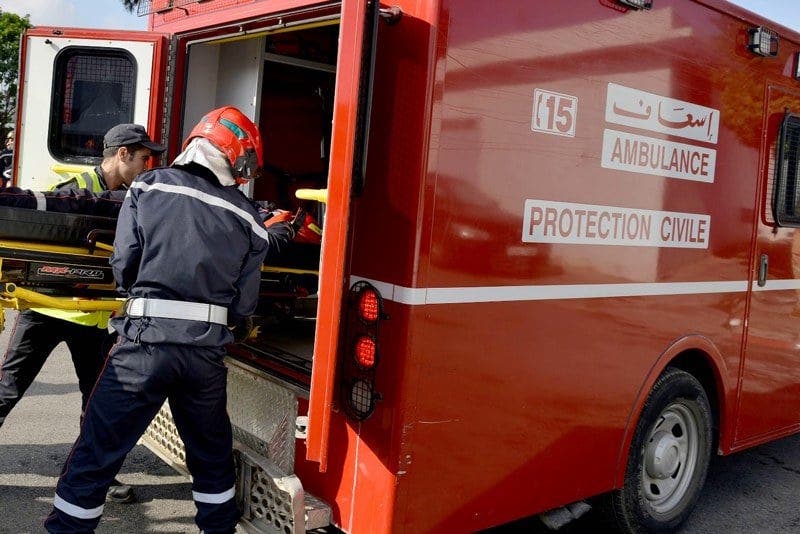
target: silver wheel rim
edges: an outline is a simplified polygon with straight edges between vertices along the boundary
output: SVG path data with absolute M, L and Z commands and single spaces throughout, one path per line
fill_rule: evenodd
M 656 513 L 665 514 L 671 512 L 680 502 L 686 494 L 694 475 L 700 448 L 700 436 L 698 420 L 693 411 L 683 403 L 675 402 L 664 409 L 651 429 L 645 442 L 642 469 L 642 481 L 644 494 L 650 506 Z

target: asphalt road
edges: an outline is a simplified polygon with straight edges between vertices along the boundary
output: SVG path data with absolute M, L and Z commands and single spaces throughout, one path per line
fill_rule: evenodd
M 51 508 L 54 489 L 59 472 L 78 431 L 80 396 L 68 351 L 62 344 L 53 354 L 31 388 L 0 430 L 0 534 L 19 534 L 43 532 L 42 523 Z M 704 493 L 694 514 L 681 532 L 687 534 L 800 533 L 800 435 L 713 461 Z M 138 502 L 131 504 L 107 503 L 98 534 L 197 532 L 193 521 L 194 511 L 188 478 L 176 473 L 143 446 L 136 446 L 123 465 L 119 478 L 137 488 Z M 558 532 L 569 534 L 585 534 L 601 532 L 595 512 L 591 512 Z M 507 533 L 548 533 L 535 519 L 492 531 Z M 4 353 L 14 314 L 9 313 L 7 329 L 0 337 L 0 356 Z

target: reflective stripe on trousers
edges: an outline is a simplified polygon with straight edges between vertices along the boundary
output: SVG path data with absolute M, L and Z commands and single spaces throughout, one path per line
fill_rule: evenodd
M 103 513 L 104 505 L 101 505 L 95 508 L 89 509 L 83 508 L 73 504 L 63 499 L 56 493 L 54 500 L 54 507 L 66 513 L 71 516 L 81 519 L 91 519 L 100 517 Z
M 233 498 L 235 494 L 235 487 L 231 487 L 230 489 L 220 493 L 203 493 L 192 491 L 193 501 L 210 504 L 222 504 Z

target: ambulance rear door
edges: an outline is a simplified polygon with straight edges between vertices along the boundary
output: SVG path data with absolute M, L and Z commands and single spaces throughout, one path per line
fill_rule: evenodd
M 63 179 L 67 173 L 91 168 L 102 161 L 103 137 L 108 128 L 120 123 L 136 123 L 145 125 L 154 141 L 164 140 L 164 83 L 169 45 L 168 35 L 148 32 L 108 31 L 72 28 L 38 27 L 29 30 L 23 35 L 20 52 L 19 92 L 14 177 L 15 186 L 37 190 L 44 190 Z
M 366 140 L 368 135 L 373 64 L 378 15 L 377 3 L 366 0 L 342 0 L 332 127 L 327 206 L 320 265 L 320 285 L 309 406 L 309 420 L 307 438 L 307 460 L 319 462 L 321 471 L 325 471 L 327 466 L 328 438 L 331 421 L 341 324 L 343 291 L 347 281 L 345 269 L 351 196 L 359 193 L 363 183 L 363 163 L 366 159 Z

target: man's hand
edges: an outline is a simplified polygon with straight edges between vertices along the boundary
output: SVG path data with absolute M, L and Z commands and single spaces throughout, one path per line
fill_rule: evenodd
M 303 208 L 299 208 L 291 220 L 287 222 L 287 224 L 290 230 L 290 238 L 293 239 L 301 229 L 305 223 L 306 217 L 306 213 Z
M 280 210 L 275 210 L 269 213 L 269 217 L 265 221 L 264 225 L 269 229 L 271 228 L 280 232 L 284 231 L 288 236 L 288 241 L 292 241 L 305 223 L 307 216 L 305 209 L 299 208 L 293 216 L 290 211 Z M 279 228 L 284 229 L 279 231 Z
M 234 337 L 234 343 L 240 343 L 246 341 L 253 329 L 253 321 L 251 317 L 247 316 L 238 321 L 236 324 L 228 326 Z

